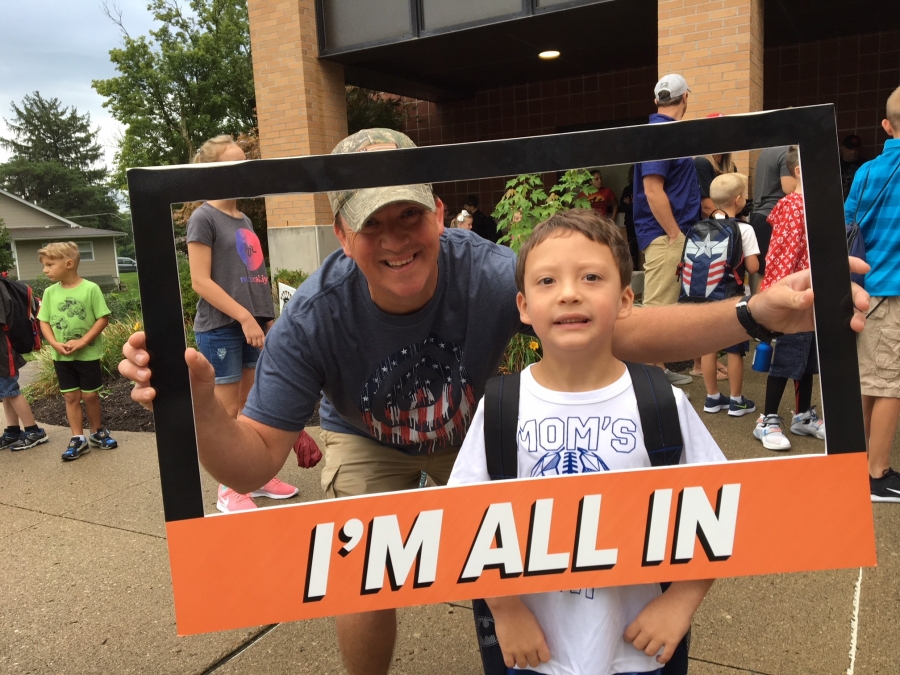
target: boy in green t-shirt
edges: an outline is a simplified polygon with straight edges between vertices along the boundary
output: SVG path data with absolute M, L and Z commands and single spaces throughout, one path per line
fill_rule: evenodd
M 109 311 L 98 285 L 77 275 L 80 255 L 74 242 L 58 242 L 49 244 L 37 252 L 47 278 L 55 283 L 45 290 L 38 316 L 43 337 L 54 349 L 54 366 L 65 401 L 72 437 L 61 459 L 67 461 L 75 460 L 90 450 L 91 445 L 108 449 L 117 448 L 117 443 L 101 424 L 101 407 L 98 393 L 103 384 L 100 363 L 102 352 L 102 332 L 108 324 Z M 81 404 L 83 399 L 91 431 L 87 438 L 84 434 Z

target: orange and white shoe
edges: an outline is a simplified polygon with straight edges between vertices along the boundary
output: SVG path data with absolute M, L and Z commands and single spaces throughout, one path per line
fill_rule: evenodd
M 250 495 L 241 494 L 221 484 L 218 491 L 217 508 L 220 512 L 228 513 L 232 513 L 257 509 L 258 507 L 253 501 Z
M 283 482 L 275 477 L 259 489 L 250 493 L 249 497 L 267 497 L 273 499 L 287 499 L 293 497 L 299 493 L 299 489 L 296 487 Z

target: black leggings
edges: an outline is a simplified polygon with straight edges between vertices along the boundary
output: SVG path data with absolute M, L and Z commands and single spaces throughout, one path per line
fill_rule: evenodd
M 779 406 L 789 378 L 771 376 L 767 377 L 765 407 L 765 415 L 777 415 Z M 799 414 L 810 410 L 813 385 L 813 374 L 807 373 L 799 380 L 795 380 L 795 413 Z

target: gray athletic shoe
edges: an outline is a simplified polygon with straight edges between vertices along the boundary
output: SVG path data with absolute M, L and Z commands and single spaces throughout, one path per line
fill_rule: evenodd
M 665 369 L 665 373 L 670 383 L 674 385 L 684 385 L 689 384 L 693 382 L 693 378 L 691 376 L 684 374 L 676 373 L 668 369 Z

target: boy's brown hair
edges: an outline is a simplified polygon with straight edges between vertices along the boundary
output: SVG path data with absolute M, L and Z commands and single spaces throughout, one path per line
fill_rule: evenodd
M 746 175 L 735 172 L 733 173 L 726 173 L 715 177 L 711 183 L 709 188 L 710 198 L 718 209 L 723 209 L 732 206 L 737 198 L 747 194 L 748 186 L 748 179 Z
M 799 151 L 797 145 L 793 145 L 788 148 L 785 160 L 786 166 L 793 178 L 795 171 L 800 166 Z
M 590 240 L 609 247 L 620 274 L 620 279 L 623 289 L 631 283 L 633 264 L 626 240 L 612 220 L 592 209 L 572 209 L 554 215 L 537 225 L 519 251 L 516 269 L 516 283 L 518 290 L 524 294 L 524 281 L 526 261 L 531 250 L 554 235 L 565 232 L 579 232 Z
M 49 244 L 38 250 L 39 259 L 46 258 L 53 260 L 65 260 L 72 259 L 77 267 L 80 262 L 80 255 L 77 245 L 73 242 L 54 242 Z

